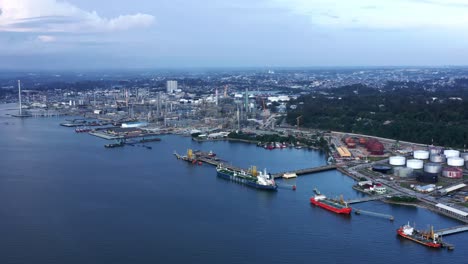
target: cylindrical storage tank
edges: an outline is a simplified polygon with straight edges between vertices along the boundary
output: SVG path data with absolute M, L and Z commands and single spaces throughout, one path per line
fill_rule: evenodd
M 413 152 L 413 157 L 416 159 L 425 160 L 429 159 L 429 152 L 424 150 L 418 150 Z
M 411 160 L 407 160 L 407 164 L 406 164 L 408 168 L 412 168 L 414 170 L 423 169 L 424 162 L 422 160 L 414 159 L 409 159 Z
M 389 158 L 389 164 L 395 166 L 404 166 L 406 163 L 406 158 L 402 156 L 393 156 Z
M 444 150 L 444 155 L 445 155 L 447 159 L 451 157 L 459 157 L 460 155 L 460 151 L 456 150 Z
M 438 155 L 442 153 L 443 152 L 442 148 L 438 147 L 429 147 L 429 151 L 430 155 Z
M 451 157 L 447 159 L 447 163 L 449 166 L 458 167 L 462 167 L 464 165 L 465 161 L 463 158 L 457 157 Z
M 452 167 L 447 167 L 449 168 L 445 168 L 442 172 L 442 176 L 449 178 L 456 178 L 458 179 L 463 177 L 463 171 L 461 169 Z
M 365 138 L 359 138 L 359 143 L 363 145 L 365 145 L 367 141 L 367 139 Z
M 356 147 L 356 143 L 352 142 L 350 142 L 346 143 L 347 147 L 350 148 L 355 148 Z
M 384 165 L 374 165 L 372 168 L 373 172 L 374 171 L 380 172 L 385 174 L 389 173 L 392 169 L 392 167 Z
M 413 174 L 413 170 L 412 168 L 404 167 L 395 167 L 394 170 L 394 175 L 400 177 L 404 178 L 409 177 L 411 177 Z
M 462 158 L 465 160 L 465 164 L 468 160 L 468 152 L 464 153 L 461 153 L 460 156 Z
M 351 143 L 355 143 L 355 142 L 354 138 L 350 137 L 346 137 L 344 141 L 346 144 Z
M 445 155 L 441 154 L 439 155 L 431 155 L 430 157 L 430 161 L 434 163 L 444 163 L 446 162 L 446 158 Z
M 419 175 L 417 178 L 418 181 L 425 183 L 434 183 L 438 182 L 438 174 L 428 173 L 429 172 L 425 172 L 420 174 Z
M 438 174 L 442 172 L 442 168 L 441 164 L 435 163 L 427 163 L 425 164 L 424 165 L 424 172 L 436 174 Z
M 382 143 L 378 141 L 374 141 L 373 143 L 369 145 L 368 150 L 369 151 L 370 151 L 372 155 L 383 155 L 384 153 L 384 147 Z
M 367 140 L 365 144 L 366 148 L 369 149 L 376 141 L 377 143 L 377 140 L 372 138 L 371 138 Z

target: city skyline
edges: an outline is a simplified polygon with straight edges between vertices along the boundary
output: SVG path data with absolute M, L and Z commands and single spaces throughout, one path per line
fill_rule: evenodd
M 408 66 L 465 66 L 468 58 L 468 38 L 463 33 L 468 27 L 468 18 L 463 15 L 468 9 L 468 0 L 399 0 L 390 2 L 363 0 L 353 1 L 295 0 L 291 1 L 277 0 L 238 1 L 234 3 L 208 0 L 200 4 L 189 1 L 141 0 L 131 4 L 126 1 L 110 1 L 72 0 L 65 1 L 47 0 L 0 0 L 0 69 L 105 69 L 215 67 L 291 67 Z

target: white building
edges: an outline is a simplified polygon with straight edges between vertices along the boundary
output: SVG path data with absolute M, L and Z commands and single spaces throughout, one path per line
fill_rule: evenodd
M 169 80 L 168 80 L 166 84 L 167 92 L 168 93 L 173 93 L 178 89 L 178 85 L 177 81 Z

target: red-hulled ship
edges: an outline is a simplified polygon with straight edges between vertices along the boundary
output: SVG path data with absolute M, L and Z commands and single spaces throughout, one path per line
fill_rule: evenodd
M 398 229 L 397 230 L 398 235 L 408 239 L 426 246 L 434 248 L 438 248 L 442 247 L 442 243 L 441 239 L 438 235 L 434 233 L 433 229 L 431 226 L 431 230 L 427 232 L 417 230 L 413 227 L 411 227 L 408 222 L 408 224 L 402 226 Z
M 343 199 L 342 197 L 341 197 L 340 201 L 327 198 L 326 196 L 318 193 L 313 197 L 310 198 L 310 202 L 315 205 L 319 206 L 330 211 L 340 214 L 350 214 L 352 210 Z

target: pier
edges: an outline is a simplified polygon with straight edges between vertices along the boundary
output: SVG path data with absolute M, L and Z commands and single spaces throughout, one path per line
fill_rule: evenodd
M 336 169 L 338 167 L 335 165 L 327 165 L 323 166 L 309 168 L 301 169 L 287 172 L 275 173 L 271 175 L 275 178 L 280 178 L 284 176 L 285 174 L 289 175 L 296 174 L 297 176 L 301 175 L 310 174 Z
M 188 150 L 187 156 L 180 155 L 176 152 L 173 152 L 176 158 L 180 159 L 194 163 L 201 162 L 215 166 L 222 165 L 222 166 L 235 171 L 249 171 L 249 169 L 245 169 L 227 164 L 227 162 L 216 157 L 212 156 L 208 153 L 199 151 L 194 151 Z M 326 165 L 322 166 L 297 170 L 288 172 L 278 173 L 271 173 L 271 176 L 275 178 L 283 178 L 284 174 L 289 175 L 298 175 L 296 176 L 315 173 L 325 171 L 336 169 L 336 165 Z
M 353 209 L 355 210 L 355 214 L 360 215 L 366 215 L 378 217 L 389 219 L 390 221 L 394 221 L 394 217 L 391 215 L 390 215 L 379 213 L 368 211 L 357 209 Z
M 435 231 L 434 233 L 439 235 L 440 236 L 444 236 L 459 233 L 468 231 L 468 225 L 461 225 L 463 226 L 458 226 L 442 229 Z
M 385 195 L 380 195 L 378 196 L 370 196 L 362 198 L 349 200 L 350 201 L 345 201 L 349 204 L 353 204 L 365 202 L 371 201 L 384 199 L 385 197 Z

